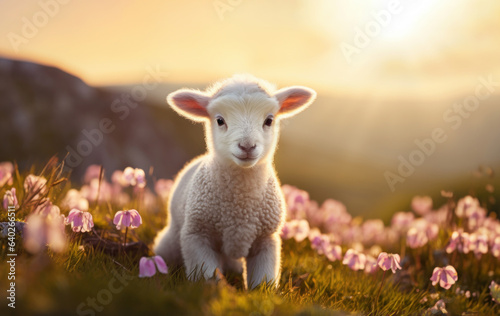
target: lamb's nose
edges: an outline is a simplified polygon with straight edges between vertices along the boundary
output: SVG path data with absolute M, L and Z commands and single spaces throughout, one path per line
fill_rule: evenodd
M 238 146 L 241 150 L 247 152 L 245 153 L 250 153 L 256 148 L 256 144 L 251 145 L 249 144 L 243 144 L 239 143 Z

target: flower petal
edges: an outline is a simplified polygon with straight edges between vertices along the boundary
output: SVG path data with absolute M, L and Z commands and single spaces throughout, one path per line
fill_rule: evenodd
M 441 268 L 435 267 L 437 268 L 434 268 L 432 275 L 430 279 L 432 282 L 433 280 L 432 284 L 435 285 L 438 283 L 440 276 L 441 272 Z
M 70 218 L 71 226 L 75 232 L 74 228 L 76 227 L 80 228 L 83 224 L 83 212 L 79 211 L 75 214 L 71 220 Z
M 161 256 L 154 256 L 153 259 L 155 261 L 158 271 L 164 274 L 167 274 L 168 272 L 168 268 L 165 262 Z
M 150 258 L 146 257 L 142 257 L 140 260 L 139 265 L 139 277 L 149 277 L 153 276 L 156 272 L 155 264 L 153 260 Z
M 129 212 L 131 219 L 131 228 L 135 228 L 139 227 L 142 223 L 142 219 L 140 215 L 137 210 L 133 209 L 131 210 L 129 210 Z
M 123 215 L 122 222 L 122 227 L 130 227 L 131 222 L 131 218 L 130 213 L 129 211 L 125 211 Z
M 123 218 L 123 211 L 118 211 L 115 215 L 113 220 L 113 224 L 118 225 L 121 221 L 122 216 Z M 118 226 L 117 229 L 119 229 Z

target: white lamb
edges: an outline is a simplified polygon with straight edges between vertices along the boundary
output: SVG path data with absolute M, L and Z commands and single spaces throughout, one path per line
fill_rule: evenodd
M 184 264 L 189 278 L 195 280 L 202 275 L 207 279 L 212 277 L 217 269 L 222 272 L 227 268 L 241 266 L 246 287 L 253 288 L 263 282 L 272 282 L 275 286 L 279 284 L 281 243 L 279 234 L 285 215 L 285 202 L 273 164 L 273 156 L 277 145 L 280 119 L 292 116 L 309 106 L 317 95 L 309 88 L 294 86 L 276 91 L 269 83 L 247 75 L 238 75 L 215 84 L 204 92 L 187 89 L 182 89 L 170 94 L 166 99 L 172 108 L 181 115 L 198 122 L 204 122 L 206 140 L 208 152 L 187 164 L 177 177 L 170 198 L 168 225 L 156 236 L 154 251 L 165 259 L 167 263 L 180 265 Z

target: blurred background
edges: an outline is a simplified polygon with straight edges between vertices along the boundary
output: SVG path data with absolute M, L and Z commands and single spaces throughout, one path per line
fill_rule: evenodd
M 412 195 L 431 195 L 439 207 L 441 189 L 490 196 L 490 207 L 497 210 L 495 186 L 499 181 L 495 174 L 500 165 L 500 1 L 434 0 L 393 1 L 287 0 L 117 1 L 40 0 L 32 1 L 1 0 L 0 5 L 0 134 L 0 161 L 15 161 L 23 168 L 43 163 L 54 154 L 64 157 L 75 181 L 81 181 L 84 170 L 89 164 L 103 164 L 109 176 L 113 170 L 130 166 L 143 168 L 156 178 L 173 177 L 188 160 L 205 151 L 202 127 L 180 117 L 166 106 L 165 95 L 181 87 L 204 88 L 214 81 L 239 73 L 249 73 L 275 83 L 278 87 L 303 84 L 318 91 L 318 99 L 307 111 L 283 123 L 280 144 L 276 157 L 276 166 L 282 182 L 300 187 L 320 202 L 329 197 L 343 201 L 350 213 L 368 218 L 388 218 L 392 213 L 409 209 Z

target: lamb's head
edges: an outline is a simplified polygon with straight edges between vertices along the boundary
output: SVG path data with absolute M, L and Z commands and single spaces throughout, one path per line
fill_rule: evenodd
M 250 76 L 233 76 L 235 77 L 219 82 L 204 92 L 188 89 L 182 89 L 172 93 L 167 97 L 167 101 L 179 114 L 198 122 L 205 122 L 207 145 L 210 152 L 214 153 L 216 158 L 224 161 L 228 161 L 242 167 L 252 167 L 258 164 L 272 160 L 276 146 L 279 132 L 279 121 L 283 118 L 292 116 L 303 110 L 313 102 L 316 96 L 314 91 L 306 87 L 294 86 L 275 91 L 273 87 L 268 83 Z

